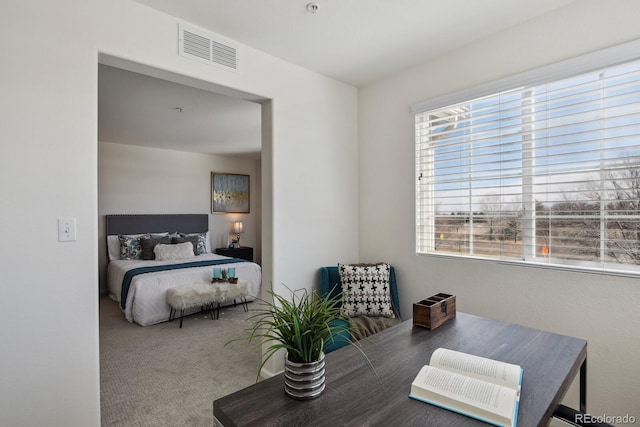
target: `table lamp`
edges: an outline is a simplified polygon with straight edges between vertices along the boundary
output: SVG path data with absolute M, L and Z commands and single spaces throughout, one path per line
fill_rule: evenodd
M 236 241 L 237 247 L 240 247 L 240 235 L 243 231 L 243 222 L 241 221 L 235 221 L 232 226 L 233 233 L 237 234 L 236 235 Z

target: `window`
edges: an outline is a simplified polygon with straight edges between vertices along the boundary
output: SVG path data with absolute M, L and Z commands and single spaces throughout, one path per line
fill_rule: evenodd
M 531 84 L 441 107 L 416 110 L 416 251 L 422 254 L 443 254 L 595 268 L 607 270 L 630 270 L 640 272 L 640 61 L 633 61 L 550 82 Z

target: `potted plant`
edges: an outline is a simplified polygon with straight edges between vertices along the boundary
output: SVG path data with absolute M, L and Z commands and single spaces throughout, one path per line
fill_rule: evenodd
M 285 349 L 285 392 L 290 397 L 303 400 L 318 397 L 324 390 L 324 349 L 325 341 L 331 342 L 335 337 L 347 340 L 360 352 L 370 368 L 375 372 L 370 361 L 358 344 L 352 341 L 348 332 L 348 323 L 335 321 L 346 318 L 342 310 L 338 305 L 340 301 L 330 297 L 330 293 L 321 297 L 315 292 L 310 293 L 306 289 L 291 291 L 291 299 L 286 298 L 273 292 L 269 292 L 274 302 L 259 300 L 259 307 L 251 317 L 253 324 L 247 335 L 239 340 L 257 341 L 256 346 L 268 345 L 264 351 L 258 370 L 258 374 L 266 362 L 281 349 Z

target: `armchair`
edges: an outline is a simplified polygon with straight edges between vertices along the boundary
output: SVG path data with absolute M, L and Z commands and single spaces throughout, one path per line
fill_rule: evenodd
M 342 289 L 340 279 L 339 271 L 337 266 L 320 267 L 320 273 L 321 297 L 329 294 L 341 302 L 337 306 L 341 306 L 342 295 L 341 294 Z M 344 326 L 343 330 L 350 331 L 347 333 L 334 335 L 332 339 L 325 340 L 325 353 L 329 353 L 348 344 L 351 340 L 355 341 L 353 332 L 351 332 L 348 320 L 337 320 Z M 392 306 L 399 322 L 400 314 L 399 298 L 394 267 L 390 266 L 390 289 Z

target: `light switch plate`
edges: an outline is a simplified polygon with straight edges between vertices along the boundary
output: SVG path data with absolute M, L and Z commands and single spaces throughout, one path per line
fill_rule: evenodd
M 76 241 L 76 218 L 58 218 L 58 238 L 59 242 Z

